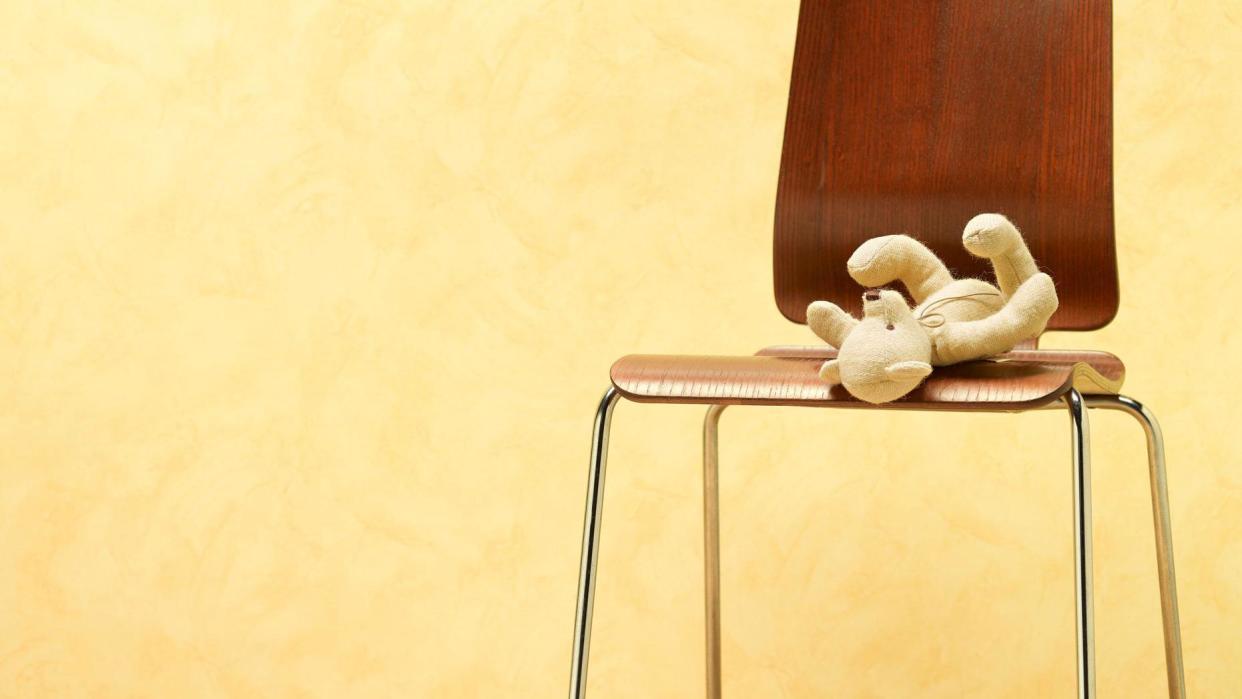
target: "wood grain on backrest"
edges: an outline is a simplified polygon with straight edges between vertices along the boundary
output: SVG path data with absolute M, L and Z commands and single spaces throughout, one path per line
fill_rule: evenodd
M 776 207 L 774 258 L 776 300 L 784 316 L 803 323 L 807 304 L 825 298 L 857 314 L 862 290 L 848 275 L 844 264 L 854 249 L 868 237 L 905 232 L 926 242 L 958 276 L 992 276 L 987 265 L 961 248 L 962 226 L 978 212 L 1003 212 L 1022 230 L 1038 263 L 1056 282 L 1061 303 L 1049 329 L 1095 329 L 1108 323 L 1117 311 L 1118 291 L 1114 238 L 1112 160 L 1111 6 L 1103 0 L 965 0 L 881 2 L 874 0 L 803 0 L 799 19 Z

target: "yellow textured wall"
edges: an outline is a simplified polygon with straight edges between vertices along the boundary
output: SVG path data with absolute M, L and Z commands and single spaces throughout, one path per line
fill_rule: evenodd
M 777 314 L 770 293 L 769 234 L 797 3 L 633 0 L 622 2 L 233 2 L 175 5 L 162 2 L 4 3 L 0 15 L 0 697 L 551 697 L 566 683 L 590 417 L 612 359 L 629 351 L 747 353 L 762 345 L 812 339 Z M 723 419 L 725 682 L 731 697 L 1068 697 L 1074 682 L 1067 419 L 1061 414 L 979 417 L 736 409 Z M 1157 408 L 1167 430 L 1189 688 L 1194 697 L 1242 697 L 1242 476 L 1236 428 L 1242 346 L 1233 301 L 1240 297 L 1242 3 L 1165 0 L 1116 4 L 1117 208 L 1123 300 L 1117 322 L 1098 334 L 1051 336 L 1048 346 L 1113 348 L 1129 362 L 1129 391 Z M 621 406 L 615 424 L 591 685 L 597 697 L 689 697 L 701 692 L 698 431 L 701 409 Z M 1103 697 L 1160 697 L 1163 667 L 1141 432 L 1122 415 L 1095 418 L 1098 653 Z

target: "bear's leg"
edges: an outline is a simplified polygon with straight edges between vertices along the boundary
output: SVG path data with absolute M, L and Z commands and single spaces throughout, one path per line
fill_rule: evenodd
M 833 303 L 825 301 L 816 301 L 809 305 L 807 312 L 807 324 L 814 333 L 834 348 L 840 348 L 846 337 L 859 321 Z
M 1045 328 L 1049 319 L 1058 306 L 1058 301 L 1051 277 L 1044 273 L 1037 273 L 1021 284 L 1000 310 L 985 318 L 972 321 L 950 322 L 931 331 L 933 342 L 933 363 L 938 366 L 987 357 L 1009 351 L 1022 341 L 1038 336 Z
M 943 263 L 925 245 L 906 235 L 887 235 L 866 241 L 852 254 L 847 263 L 847 269 L 852 278 L 865 287 L 878 287 L 886 285 L 895 280 L 901 281 L 917 304 L 921 303 L 929 296 L 953 281 L 953 277 Z
M 963 246 L 975 256 L 987 259 L 991 262 L 1001 291 L 1005 298 L 1011 298 L 1021 285 L 1036 274 L 1039 270 L 1020 233 L 1010 221 L 1000 214 L 981 214 L 968 221 L 963 233 Z

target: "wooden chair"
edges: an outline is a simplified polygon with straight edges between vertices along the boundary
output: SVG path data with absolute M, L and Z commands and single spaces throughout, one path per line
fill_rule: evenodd
M 905 231 L 920 237 L 958 273 L 985 274 L 980 261 L 965 253 L 960 242 L 963 224 L 980 211 L 1003 212 L 1021 227 L 1035 257 L 1056 281 L 1061 304 L 1048 327 L 1059 330 L 1092 330 L 1108 324 L 1118 309 L 1112 181 L 1111 6 L 1107 0 L 1012 2 L 1008 0 L 949 0 L 921 3 L 886 3 L 869 0 L 803 0 L 798 25 L 775 216 L 774 274 L 777 305 L 786 318 L 802 324 L 809 301 L 828 298 L 857 313 L 862 290 L 846 275 L 844 261 L 859 243 L 876 235 Z M 937 369 L 921 387 L 900 401 L 875 407 L 819 380 L 816 367 L 836 352 L 829 347 L 773 347 L 748 357 L 628 355 L 615 363 L 594 423 L 572 660 L 571 699 L 584 697 L 610 418 L 620 397 L 641 403 L 696 403 L 710 405 L 704 427 L 704 504 L 708 698 L 721 697 L 717 461 L 717 421 L 727 405 L 771 405 L 902 410 L 1012 412 L 1068 405 L 1071 421 L 1079 698 L 1095 697 L 1088 407 L 1125 411 L 1142 423 L 1147 439 L 1169 696 L 1185 697 L 1163 448 L 1159 427 L 1149 408 L 1119 393 L 1125 367 L 1108 353 L 1037 350 L 1033 345 L 990 360 Z

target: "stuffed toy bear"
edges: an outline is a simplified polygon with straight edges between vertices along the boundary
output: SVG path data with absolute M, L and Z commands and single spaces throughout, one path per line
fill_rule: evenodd
M 1008 351 L 1021 342 L 1039 336 L 1059 304 L 1052 278 L 1039 271 L 1018 229 L 1000 214 L 981 214 L 970 220 L 963 231 L 963 246 L 973 255 L 991 261 L 999 288 L 976 278 L 955 279 L 943 263 L 925 245 L 906 235 L 890 235 L 868 240 L 856 250 L 846 263 L 851 277 L 868 289 L 863 296 L 863 320 L 856 319 L 831 302 L 817 301 L 808 306 L 807 323 L 814 333 L 839 350 L 837 357 L 822 364 L 819 376 L 833 384 L 841 384 L 852 396 L 871 403 L 891 402 L 913 391 L 932 371 L 932 367 L 979 359 Z M 900 280 L 918 306 L 911 309 L 900 292 L 875 288 Z

